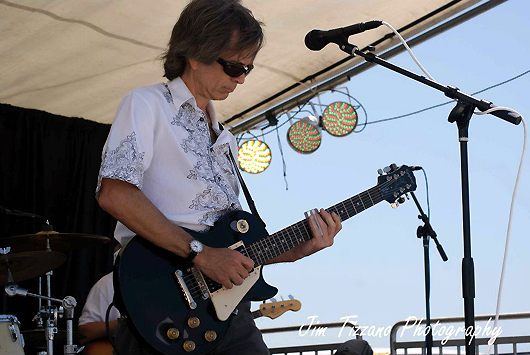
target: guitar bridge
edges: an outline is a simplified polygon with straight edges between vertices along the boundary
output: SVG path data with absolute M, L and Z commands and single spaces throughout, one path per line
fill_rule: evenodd
M 180 269 L 175 271 L 175 276 L 177 279 L 182 292 L 190 309 L 194 309 L 197 307 L 197 303 L 194 300 L 183 278 L 183 273 Z
M 192 274 L 195 280 L 199 287 L 201 295 L 200 296 L 202 300 L 206 300 L 210 298 L 210 295 L 207 286 L 206 287 L 206 282 L 204 278 L 202 273 L 196 268 L 192 267 L 188 269 L 188 272 Z

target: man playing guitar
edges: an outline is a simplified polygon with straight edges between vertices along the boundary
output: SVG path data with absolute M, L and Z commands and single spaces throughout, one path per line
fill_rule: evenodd
M 242 209 L 238 199 L 239 188 L 235 168 L 229 155 L 237 156 L 237 146 L 234 136 L 227 130 L 221 129 L 211 100 L 225 100 L 238 85 L 242 85 L 253 68 L 253 62 L 263 43 L 261 23 L 255 19 L 250 11 L 235 0 L 193 0 L 185 7 L 173 29 L 168 49 L 164 56 L 164 72 L 168 82 L 135 89 L 125 96 L 120 105 L 103 151 L 101 168 L 96 193 L 100 206 L 118 220 L 114 237 L 123 245 L 135 235 L 140 235 L 151 243 L 193 263 L 201 272 L 228 289 L 241 284 L 255 265 L 251 259 L 237 251 L 227 248 L 212 248 L 196 240 L 181 227 L 197 231 L 207 230 L 226 212 Z M 268 354 L 268 350 L 250 314 L 250 301 L 242 301 L 238 307 L 239 312 L 230 325 L 232 330 L 214 350 L 214 354 Z M 333 244 L 333 237 L 342 229 L 339 216 L 322 209 L 308 220 L 314 239 L 299 245 L 268 263 L 293 262 Z M 132 332 L 127 321 L 119 321 L 116 330 L 116 345 L 120 354 L 150 354 L 155 352 Z

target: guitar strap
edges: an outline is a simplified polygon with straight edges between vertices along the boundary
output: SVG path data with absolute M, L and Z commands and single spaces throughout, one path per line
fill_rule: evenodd
M 254 202 L 240 172 L 237 164 L 234 158 L 231 150 L 229 150 L 229 154 L 227 154 L 232 163 L 238 177 L 240 184 L 241 185 L 248 205 L 253 215 L 262 223 L 265 228 L 266 225 L 259 215 Z M 219 122 L 219 128 L 222 132 L 224 129 L 223 125 Z

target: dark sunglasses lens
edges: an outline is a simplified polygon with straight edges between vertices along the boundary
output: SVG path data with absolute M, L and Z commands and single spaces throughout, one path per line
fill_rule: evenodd
M 246 73 L 246 69 L 245 67 L 241 65 L 231 64 L 227 64 L 224 68 L 226 74 L 232 77 L 238 77 L 242 75 L 244 73 Z

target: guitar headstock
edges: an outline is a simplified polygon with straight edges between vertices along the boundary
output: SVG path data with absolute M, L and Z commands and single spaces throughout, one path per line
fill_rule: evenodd
M 399 167 L 395 164 L 391 164 L 390 166 L 378 171 L 380 175 L 378 178 L 378 182 L 377 187 L 383 199 L 392 204 L 399 205 L 403 200 L 396 202 L 405 194 L 412 191 L 415 191 L 417 186 L 413 171 L 411 167 L 404 165 Z
M 301 302 L 295 299 L 292 299 L 284 301 L 269 302 L 260 304 L 260 311 L 262 315 L 270 318 L 274 319 L 280 316 L 284 313 L 290 310 L 293 311 L 297 311 L 301 309 Z

